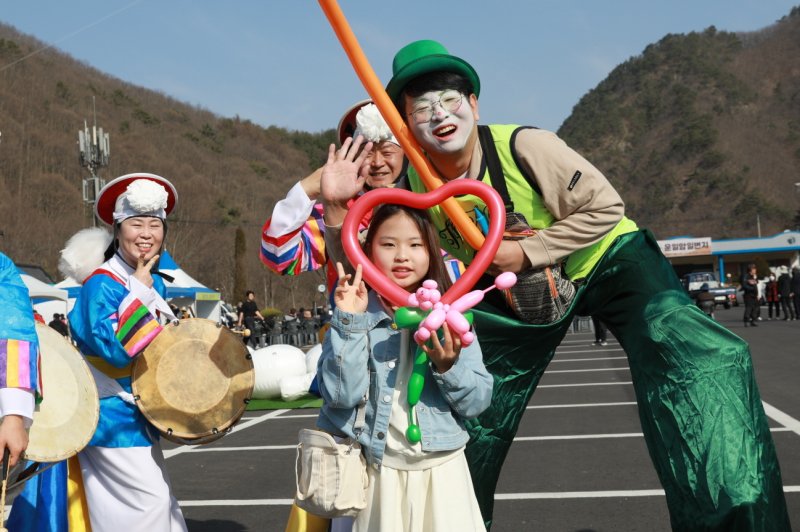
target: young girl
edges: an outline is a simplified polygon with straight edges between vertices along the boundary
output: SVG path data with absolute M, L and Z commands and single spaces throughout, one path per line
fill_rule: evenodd
M 411 340 L 411 331 L 398 329 L 393 322 L 394 308 L 376 292 L 367 290 L 361 279 L 360 264 L 352 278 L 337 264 L 340 278 L 334 296 L 336 306 L 318 367 L 320 389 L 324 402 L 317 424 L 321 429 L 336 435 L 358 438 L 367 460 L 370 483 L 366 507 L 355 519 L 353 530 L 442 531 L 462 531 L 485 530 L 464 454 L 464 448 L 468 439 L 463 420 L 477 416 L 490 405 L 493 382 L 482 361 L 482 355 L 477 342 L 462 348 L 459 338 L 444 324 L 442 342 L 434 334 L 423 348 L 430 360 L 424 387 L 414 413 L 423 437 L 419 443 L 410 443 L 405 436 L 408 423 L 407 383 L 412 370 L 416 344 Z M 449 283 L 438 249 L 438 241 L 425 212 L 395 205 L 384 205 L 377 210 L 370 225 L 364 245 L 366 253 L 381 272 L 406 291 L 413 292 L 427 279 L 436 280 L 443 294 Z M 366 426 L 357 436 L 353 428 L 358 405 L 366 395 Z

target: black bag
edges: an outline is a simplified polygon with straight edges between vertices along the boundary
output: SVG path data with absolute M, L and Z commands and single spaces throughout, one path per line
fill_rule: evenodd
M 546 324 L 555 322 L 565 315 L 577 292 L 576 286 L 565 276 L 560 264 L 555 264 L 539 269 L 532 268 L 517 274 L 517 282 L 512 288 L 503 291 L 508 304 L 520 320 L 532 324 Z M 488 127 L 479 125 L 479 134 L 493 188 L 499 193 L 503 200 L 506 210 L 506 221 L 503 240 L 519 240 L 531 237 L 535 234 L 535 230 L 531 228 L 523 214 L 514 211 L 514 205 L 509 195 L 497 152 Z
M 505 290 L 506 298 L 509 305 L 521 321 L 532 324 L 546 324 L 555 322 L 565 315 L 577 291 L 575 285 L 563 275 L 560 265 L 555 265 L 541 269 L 529 269 L 517 275 L 517 282 L 512 288 Z

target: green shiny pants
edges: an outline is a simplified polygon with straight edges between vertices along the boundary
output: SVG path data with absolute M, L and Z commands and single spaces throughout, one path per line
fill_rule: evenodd
M 485 305 L 475 310 L 475 327 L 487 367 L 496 379 L 491 407 L 478 418 L 467 423 L 472 438 L 466 449 L 475 488 L 487 527 L 491 525 L 495 489 L 502 465 L 533 392 L 576 315 L 596 315 L 606 323 L 627 354 L 638 404 L 639 415 L 648 450 L 666 495 L 673 530 L 685 531 L 786 531 L 790 528 L 777 457 L 755 380 L 748 345 L 693 305 L 651 234 L 646 230 L 619 236 L 580 288 L 569 313 L 559 322 L 542 326 L 521 323 Z

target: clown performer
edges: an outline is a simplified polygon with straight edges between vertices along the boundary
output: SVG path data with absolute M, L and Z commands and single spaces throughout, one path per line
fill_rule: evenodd
M 0 453 L 7 450 L 9 454 L 8 464 L 3 463 L 2 468 L 8 469 L 17 463 L 28 445 L 28 436 L 27 429 L 31 426 L 37 393 L 40 389 L 38 378 L 39 374 L 39 351 L 32 306 L 27 287 L 23 282 L 15 265 L 6 255 L 0 253 L 0 298 L 3 308 L 0 318 L 0 419 Z
M 504 196 L 508 218 L 518 221 L 515 238 L 502 241 L 490 269 L 494 273 L 512 271 L 524 280 L 514 288 L 531 293 L 538 287 L 524 288 L 526 273 L 561 264 L 573 285 L 574 297 L 562 316 L 549 323 L 528 324 L 524 307 L 490 295 L 473 311 L 486 365 L 495 378 L 492 406 L 477 419 L 468 421 L 471 439 L 466 451 L 486 526 L 491 525 L 494 493 L 501 468 L 529 400 L 575 315 L 600 317 L 627 353 L 645 441 L 666 496 L 672 527 L 677 530 L 790 530 L 777 457 L 757 387 L 748 345 L 694 306 L 649 230 L 641 230 L 624 215 L 624 202 L 603 174 L 550 131 L 512 125 L 478 126 L 480 79 L 472 66 L 435 41 L 421 40 L 402 47 L 393 60 L 393 76 L 385 89 L 428 159 L 445 181 L 463 178 L 483 180 Z M 469 265 L 475 253 L 439 205 L 429 209 L 443 247 Z M 326 222 L 332 227 L 347 214 L 343 196 L 324 195 Z M 455 198 L 469 216 L 486 208 L 473 196 Z M 342 257 L 339 231 L 328 231 L 326 238 L 332 258 Z M 426 191 L 419 174 L 411 167 L 407 175 L 412 191 Z M 323 178 L 323 190 L 336 191 Z M 736 441 L 735 453 L 727 448 Z
M 73 236 L 63 251 L 59 267 L 62 273 L 82 282 L 82 289 L 69 316 L 72 336 L 92 369 L 100 397 L 100 414 L 98 426 L 90 442 L 78 455 L 79 471 L 68 470 L 69 483 L 58 484 L 58 488 L 69 489 L 68 508 L 51 501 L 64 501 L 63 495 L 45 494 L 58 472 L 37 482 L 29 481 L 21 495 L 28 504 L 15 504 L 9 522 L 12 530 L 50 530 L 141 531 L 187 531 L 183 515 L 172 492 L 156 430 L 141 414 L 131 393 L 131 371 L 134 360 L 160 332 L 164 321 L 176 319 L 165 299 L 165 284 L 158 275 L 157 266 L 167 230 L 166 217 L 176 206 L 177 192 L 167 179 L 153 174 L 135 173 L 115 178 L 100 191 L 95 208 L 98 218 L 113 227 L 113 236 L 99 228 L 86 229 Z

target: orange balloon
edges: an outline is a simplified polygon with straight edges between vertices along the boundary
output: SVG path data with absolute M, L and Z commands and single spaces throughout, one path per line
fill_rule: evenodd
M 416 141 L 410 133 L 404 122 L 374 71 L 371 67 L 336 0 L 319 0 L 320 5 L 364 87 L 399 142 L 410 162 L 418 172 L 426 188 L 432 191 L 443 185 L 443 181 L 438 177 Z M 442 207 L 468 243 L 476 250 L 480 249 L 484 242 L 484 236 L 461 208 L 454 198 L 450 197 L 443 201 Z

